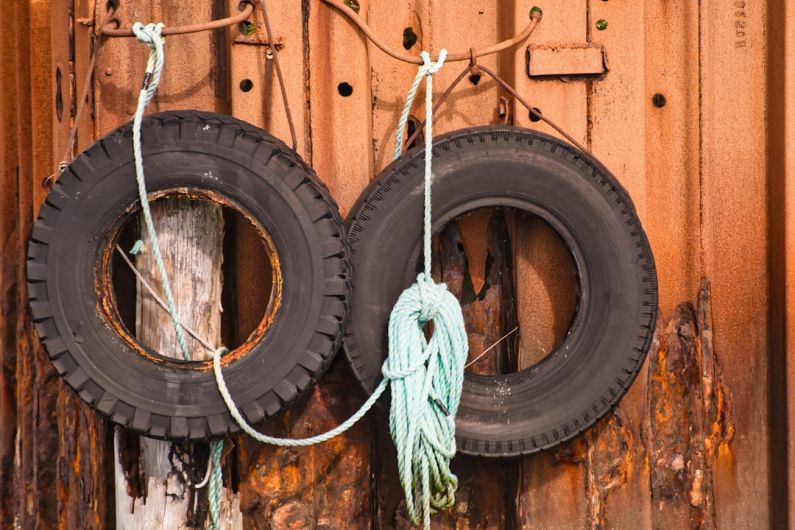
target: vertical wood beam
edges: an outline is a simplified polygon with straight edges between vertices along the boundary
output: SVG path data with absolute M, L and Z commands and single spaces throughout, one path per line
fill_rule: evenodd
M 143 438 L 139 443 L 117 443 L 116 452 L 116 515 L 118 526 L 162 520 L 165 528 L 188 525 L 187 516 L 191 513 L 202 525 L 206 500 L 196 501 L 192 491 L 183 483 L 168 483 L 166 474 L 172 468 L 168 456 L 172 444 Z M 225 30 L 167 37 L 165 45 L 165 68 L 157 96 L 146 112 L 189 108 L 220 111 L 226 110 L 226 75 Z M 97 129 L 101 135 L 130 120 L 134 112 L 148 49 L 134 39 L 108 39 L 98 62 L 96 83 Z M 122 3 L 118 16 L 122 25 L 128 27 L 135 21 L 150 22 L 163 21 L 167 27 L 207 21 L 225 16 L 225 4 L 219 0 L 187 4 L 165 0 L 141 0 Z M 240 521 L 236 497 L 228 488 L 224 491 L 224 513 L 232 527 L 239 527 Z M 180 444 L 179 449 L 188 454 L 176 476 L 195 464 L 204 469 L 204 463 L 193 462 L 202 451 L 195 452 L 189 444 Z M 138 473 L 145 472 L 147 480 L 142 481 L 143 492 L 134 485 L 140 478 L 125 473 L 120 462 L 137 462 L 140 457 L 140 465 L 132 466 Z M 191 318 L 190 301 L 182 300 L 177 307 L 182 318 Z M 172 270 L 171 281 L 177 286 L 186 271 L 182 267 L 179 272 Z M 160 328 L 163 337 L 173 337 L 173 328 L 168 323 Z M 207 233 L 221 234 L 222 224 L 216 223 Z M 205 264 L 208 274 L 199 276 L 214 278 L 208 271 L 215 266 Z M 159 278 L 154 273 L 152 284 L 159 285 Z M 164 230 L 160 238 L 168 237 L 169 230 Z M 125 433 L 117 433 L 117 442 L 124 437 Z M 188 223 L 179 230 L 188 230 Z M 208 313 L 203 317 L 211 319 L 212 315 Z M 98 10 L 104 9 L 104 5 L 97 5 Z M 206 214 L 198 214 L 197 221 Z M 193 265 L 201 266 L 197 260 Z

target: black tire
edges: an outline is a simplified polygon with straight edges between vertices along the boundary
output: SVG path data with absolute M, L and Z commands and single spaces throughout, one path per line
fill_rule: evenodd
M 466 375 L 457 421 L 458 449 L 464 453 L 491 456 L 507 456 L 532 453 L 564 442 L 593 424 L 619 401 L 639 372 L 651 341 L 657 310 L 657 279 L 651 250 L 628 194 L 602 165 L 562 141 L 535 131 L 506 127 L 485 127 L 455 131 L 433 140 L 433 224 L 435 233 L 456 216 L 481 207 L 511 207 L 538 215 L 555 229 L 571 253 L 578 275 L 578 303 L 570 330 L 558 348 L 534 366 L 520 372 L 495 376 Z M 354 371 L 366 390 L 371 393 L 381 376 L 381 365 L 387 354 L 387 320 L 400 293 L 414 281 L 421 256 L 423 151 L 417 148 L 389 166 L 365 191 L 351 212 L 348 231 L 353 263 L 355 289 L 350 320 L 344 339 L 345 350 Z
M 350 298 L 350 262 L 344 227 L 336 205 L 312 170 L 282 142 L 239 120 L 211 113 L 188 111 L 157 114 L 142 120 L 142 145 L 149 193 L 184 187 L 213 193 L 244 212 L 270 236 L 281 265 L 281 303 L 269 329 L 244 355 L 225 360 L 224 375 L 232 395 L 250 424 L 274 415 L 301 394 L 324 372 L 339 347 Z M 27 269 L 30 309 L 38 332 L 57 371 L 81 398 L 113 421 L 142 434 L 160 438 L 202 440 L 240 431 L 216 389 L 210 363 L 187 363 L 162 357 L 156 363 L 114 327 L 113 316 L 102 309 L 99 272 L 116 222 L 138 204 L 133 161 L 131 125 L 114 130 L 77 157 L 61 175 L 42 206 L 29 243 Z

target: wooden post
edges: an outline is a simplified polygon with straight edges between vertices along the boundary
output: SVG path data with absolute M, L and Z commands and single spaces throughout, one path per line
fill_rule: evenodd
M 207 450 L 205 444 L 174 444 L 117 432 L 114 438 L 116 528 L 191 528 L 207 526 L 207 489 L 195 491 L 192 486 L 203 478 L 207 463 Z M 211 342 L 220 343 L 221 252 L 223 236 L 223 224 L 220 206 L 177 198 L 169 198 L 153 204 L 153 215 L 180 318 Z M 157 95 L 147 110 L 147 114 L 165 110 L 190 108 L 223 112 L 226 108 L 225 54 L 217 51 L 225 47 L 229 32 L 221 30 L 169 37 L 165 46 L 165 67 Z M 146 59 L 146 48 L 134 39 L 108 39 L 98 62 L 96 84 L 97 131 L 100 135 L 132 119 Z M 167 27 L 208 21 L 226 16 L 223 2 L 213 1 L 176 4 L 157 0 L 150 2 L 129 1 L 121 5 L 119 15 L 126 26 L 135 21 L 163 21 Z M 155 305 L 139 285 L 136 313 L 136 330 L 139 341 L 165 355 L 180 356 L 173 328 L 167 313 Z M 237 501 L 227 489 L 224 494 L 223 529 L 239 528 L 241 523 Z M 150 284 L 160 289 L 161 283 L 149 252 L 138 256 L 137 265 Z M 207 354 L 190 336 L 191 354 L 196 358 Z M 97 19 L 104 13 L 104 3 L 97 3 Z M 149 235 L 142 229 L 141 237 L 145 242 Z
M 207 502 L 206 490 L 194 490 L 193 485 L 200 480 L 206 467 L 207 451 L 188 443 L 176 443 L 140 437 L 137 455 L 127 454 L 133 446 L 124 439 L 130 435 L 116 430 L 116 520 L 118 528 L 180 528 L 205 525 Z M 223 218 L 221 205 L 175 197 L 152 204 L 152 213 L 180 319 L 212 344 L 221 344 L 221 314 Z M 139 283 L 136 302 L 136 335 L 141 344 L 167 356 L 181 358 L 181 353 L 169 315 Z M 136 258 L 137 267 L 151 285 L 157 285 L 162 297 L 161 283 L 152 253 L 144 252 Z M 232 528 L 232 523 L 241 524 L 239 502 L 224 497 L 223 528 Z M 131 495 L 129 466 L 123 464 L 138 456 L 138 481 L 146 495 Z M 209 352 L 190 336 L 187 340 L 193 360 L 202 360 L 210 357 Z M 141 235 L 147 234 L 145 227 L 141 226 Z

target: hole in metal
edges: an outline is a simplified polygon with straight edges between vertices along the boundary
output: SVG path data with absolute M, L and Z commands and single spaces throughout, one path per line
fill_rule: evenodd
M 252 23 L 248 21 L 244 21 L 239 24 L 238 28 L 241 34 L 248 37 L 255 35 L 256 31 L 256 26 Z
M 348 97 L 352 95 L 353 91 L 353 87 L 349 83 L 345 82 L 338 83 L 337 89 L 339 94 L 344 97 Z
M 411 137 L 414 133 L 422 124 L 417 118 L 413 116 L 409 116 L 407 121 L 406 136 L 407 139 Z M 410 149 L 424 142 L 424 136 L 423 131 L 420 131 L 416 138 L 407 145 L 405 149 Z
M 416 43 L 418 39 L 418 36 L 411 27 L 406 27 L 403 31 L 403 48 L 406 50 L 410 50 Z
M 61 72 L 60 67 L 57 67 L 55 73 L 55 109 L 57 118 L 60 123 L 62 120 L 63 108 L 62 85 L 62 76 Z

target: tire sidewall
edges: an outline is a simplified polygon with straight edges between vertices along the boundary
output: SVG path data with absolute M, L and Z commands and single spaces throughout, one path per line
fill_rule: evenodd
M 142 142 L 147 187 L 150 194 L 163 190 L 197 188 L 214 192 L 244 210 L 269 234 L 278 256 L 282 272 L 281 306 L 265 336 L 248 353 L 224 368 L 224 378 L 240 409 L 272 392 L 306 356 L 320 318 L 325 294 L 323 248 L 310 206 L 289 184 L 286 173 L 298 173 L 296 180 L 314 179 L 305 166 L 291 162 L 297 155 L 286 151 L 275 141 L 266 143 L 254 135 L 237 132 L 235 140 L 226 145 L 218 142 L 225 125 L 185 120 L 178 129 L 162 127 L 159 120 L 144 120 Z M 114 155 L 105 160 L 81 155 L 73 164 L 89 177 L 81 181 L 71 172 L 64 173 L 60 187 L 73 191 L 57 222 L 48 251 L 47 288 L 56 328 L 76 363 L 94 384 L 134 410 L 167 417 L 202 418 L 219 414 L 225 417 L 231 431 L 236 429 L 216 386 L 212 371 L 155 363 L 138 353 L 110 324 L 98 298 L 97 266 L 105 246 L 111 243 L 108 232 L 124 212 L 138 202 L 129 128 L 124 128 L 104 138 L 103 148 Z M 340 224 L 339 237 L 345 232 Z

